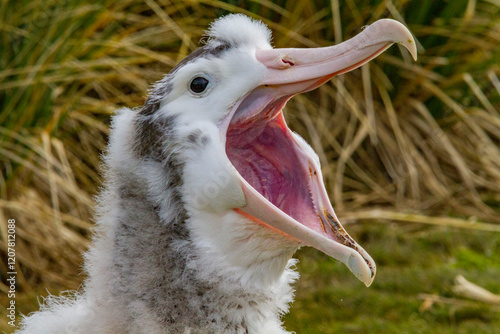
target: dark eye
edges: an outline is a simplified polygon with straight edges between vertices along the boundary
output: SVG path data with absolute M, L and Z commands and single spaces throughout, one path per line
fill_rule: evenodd
M 207 86 L 208 86 L 209 82 L 206 78 L 202 77 L 196 77 L 191 81 L 190 88 L 192 92 L 197 93 L 201 93 L 206 90 Z

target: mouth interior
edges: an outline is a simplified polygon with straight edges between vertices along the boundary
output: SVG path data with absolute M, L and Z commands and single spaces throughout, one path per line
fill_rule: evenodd
M 337 219 L 329 200 L 320 175 L 315 169 L 320 167 L 314 161 L 311 151 L 295 138 L 286 125 L 283 117 L 282 108 L 293 94 L 277 97 L 277 92 L 266 88 L 253 91 L 240 104 L 230 120 L 226 133 L 226 153 L 229 159 L 240 175 L 252 188 L 269 201 L 272 205 L 309 230 L 316 232 L 311 234 L 306 230 L 291 230 L 285 227 L 291 233 L 278 229 L 292 238 L 319 249 L 345 263 L 365 284 L 369 285 L 375 274 L 375 267 L 371 258 L 347 233 Z M 262 199 L 262 204 L 268 208 L 269 204 Z M 248 213 L 250 219 L 257 218 Z M 328 239 L 335 243 L 324 243 Z
M 297 144 L 283 118 L 282 109 L 291 96 L 285 96 L 269 102 L 261 111 L 252 111 L 250 117 L 244 118 L 239 116 L 240 110 L 237 110 L 231 121 L 226 134 L 226 152 L 228 157 L 241 176 L 256 190 L 275 206 L 288 215 L 304 225 L 313 217 L 317 217 L 314 202 L 309 188 L 307 172 L 304 172 L 303 163 L 297 153 Z M 316 224 L 312 224 L 311 228 L 317 231 Z

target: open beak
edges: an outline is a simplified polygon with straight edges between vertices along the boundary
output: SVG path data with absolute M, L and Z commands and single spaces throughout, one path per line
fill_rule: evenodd
M 334 76 L 354 69 L 366 63 L 395 43 L 403 44 L 416 60 L 415 41 L 407 28 L 397 21 L 386 19 L 375 22 L 353 38 L 335 46 L 312 49 L 279 49 L 257 50 L 255 55 L 258 62 L 265 67 L 266 74 L 260 85 L 242 99 L 232 112 L 226 134 L 226 154 L 240 175 L 242 188 L 246 198 L 246 206 L 234 210 L 244 216 L 288 236 L 301 244 L 314 247 L 342 262 L 367 286 L 371 285 L 376 272 L 375 263 L 368 253 L 349 236 L 338 220 L 332 207 L 324 185 L 318 160 L 312 149 L 299 137 L 291 132 L 285 123 L 281 109 L 292 96 L 318 87 Z

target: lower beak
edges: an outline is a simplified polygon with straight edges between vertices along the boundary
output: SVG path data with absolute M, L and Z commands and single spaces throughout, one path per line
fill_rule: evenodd
M 384 51 L 394 43 L 399 43 L 406 47 L 416 60 L 416 51 L 415 42 L 410 32 L 400 23 L 393 20 L 385 19 L 376 22 L 363 30 L 360 34 L 349 40 L 335 46 L 313 49 L 272 49 L 256 51 L 256 58 L 266 69 L 267 73 L 260 86 L 244 100 L 232 122 L 243 124 L 249 119 L 255 118 L 254 110 L 264 110 L 270 120 L 263 129 L 273 136 L 273 140 L 279 140 L 286 147 L 273 148 L 274 156 L 267 157 L 268 161 L 286 160 L 289 167 L 282 174 L 297 174 L 287 180 L 296 183 L 297 194 L 289 195 L 294 197 L 289 203 L 303 203 L 279 208 L 255 189 L 242 176 L 241 181 L 247 205 L 235 210 L 250 219 L 279 231 L 302 244 L 314 247 L 342 262 L 367 286 L 372 283 L 376 272 L 375 262 L 346 232 L 335 215 L 323 183 L 320 166 L 311 149 L 290 132 L 284 121 L 281 109 L 289 98 L 297 94 L 314 89 L 336 75 L 350 71 L 369 61 Z M 257 144 L 252 144 L 258 149 Z

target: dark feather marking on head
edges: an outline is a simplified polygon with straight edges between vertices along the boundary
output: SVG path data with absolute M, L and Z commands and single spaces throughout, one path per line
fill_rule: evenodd
M 167 73 L 162 79 L 155 83 L 143 107 L 139 112 L 142 115 L 151 115 L 157 111 L 160 107 L 161 101 L 173 90 L 171 79 L 180 68 L 193 61 L 199 58 L 212 57 L 219 57 L 224 52 L 230 49 L 231 45 L 227 43 L 219 43 L 215 45 L 212 44 L 206 45 L 197 49 L 187 56 Z
M 210 44 L 205 45 L 197 49 L 187 56 L 168 73 L 173 74 L 179 70 L 180 68 L 193 61 L 199 58 L 214 57 L 218 57 L 224 52 L 228 50 L 232 47 L 230 43 L 217 43 L 216 45 Z
M 201 130 L 198 129 L 189 134 L 187 138 L 190 143 L 196 144 L 201 136 L 202 136 L 202 134 Z
M 190 133 L 187 137 L 187 141 L 192 144 L 202 147 L 207 145 L 210 141 L 210 137 L 202 132 L 199 128 Z

